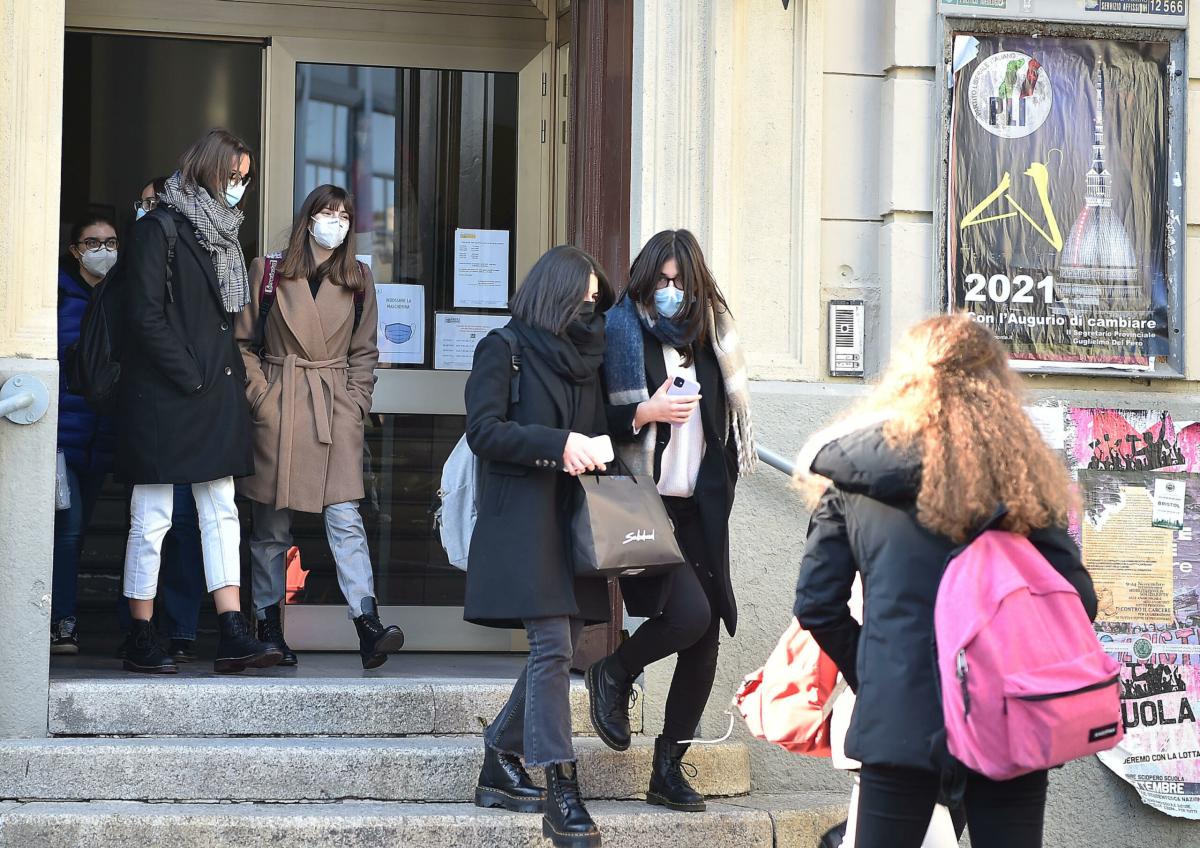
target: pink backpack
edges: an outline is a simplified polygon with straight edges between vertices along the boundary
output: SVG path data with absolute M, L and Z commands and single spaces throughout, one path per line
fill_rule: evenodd
M 939 586 L 934 617 L 942 704 L 950 753 L 967 767 L 994 780 L 1006 780 L 1114 747 L 1124 737 L 1119 704 L 1119 664 L 1102 650 L 1075 589 L 1047 561 L 1026 537 L 993 529 L 980 535 L 950 561 Z

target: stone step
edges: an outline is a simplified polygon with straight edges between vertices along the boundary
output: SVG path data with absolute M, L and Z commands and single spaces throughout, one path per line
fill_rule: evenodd
M 541 837 L 541 816 L 514 814 L 462 804 L 407 804 L 353 801 L 322 804 L 152 804 L 128 802 L 0 804 L 0 845 L 46 848 L 126 848 L 131 845 L 167 845 L 183 848 L 308 848 L 319 846 L 413 845 L 464 848 L 543 848 L 549 843 Z M 588 805 L 608 846 L 670 845 L 674 848 L 809 848 L 845 810 L 825 796 L 771 796 L 750 805 L 713 801 L 706 813 L 673 813 L 638 802 L 599 802 Z
M 472 798 L 482 758 L 482 740 L 476 737 L 348 738 L 177 738 L 0 740 L 0 800 L 256 801 L 316 801 L 358 799 L 425 802 L 460 802 Z M 647 787 L 654 741 L 640 738 L 628 752 L 617 753 L 593 738 L 575 742 L 584 796 L 599 799 L 642 798 Z M 694 746 L 686 759 L 698 769 L 696 788 L 710 797 L 742 795 L 750 792 L 749 753 L 741 742 Z
M 49 729 L 53 736 L 229 737 L 234 736 L 365 736 L 369 737 L 479 734 L 504 705 L 514 681 L 506 678 L 346 678 L 180 677 L 52 680 L 49 698 Z M 571 697 L 573 727 L 578 735 L 595 735 L 588 714 L 588 695 L 581 679 L 573 679 Z M 631 710 L 631 724 L 636 733 L 641 731 L 642 713 L 640 699 Z

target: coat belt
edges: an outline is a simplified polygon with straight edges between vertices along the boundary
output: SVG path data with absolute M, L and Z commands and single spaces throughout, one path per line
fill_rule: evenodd
M 282 396 L 277 477 L 276 509 L 287 508 L 290 503 L 290 481 L 292 461 L 292 443 L 295 420 L 295 398 L 297 369 L 302 369 L 308 385 L 319 442 L 324 445 L 332 445 L 332 409 L 326 401 L 323 386 L 329 386 L 331 400 L 335 395 L 334 371 L 346 372 L 349 365 L 347 357 L 318 361 L 303 360 L 296 353 L 283 356 L 266 355 L 265 360 L 270 364 L 282 367 Z

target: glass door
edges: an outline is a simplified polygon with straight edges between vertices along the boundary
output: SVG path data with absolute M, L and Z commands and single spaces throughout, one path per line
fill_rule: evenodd
M 363 458 L 366 495 L 361 507 L 375 569 L 376 591 L 385 621 L 405 628 L 408 650 L 524 650 L 524 634 L 472 626 L 461 621 L 465 575 L 448 564 L 433 525 L 442 465 L 464 430 L 463 390 L 475 341 L 508 318 L 507 304 L 519 278 L 548 244 L 549 158 L 541 115 L 543 50 L 531 56 L 505 50 L 474 50 L 455 59 L 452 51 L 355 43 L 351 49 L 303 39 L 275 39 L 270 50 L 271 127 L 268 184 L 268 245 L 281 246 L 295 213 L 310 190 L 325 182 L 345 186 L 356 196 L 356 253 L 372 267 L 380 309 L 380 366 Z M 289 570 L 286 622 L 288 640 L 299 650 L 357 648 L 319 516 L 296 514 L 292 523 L 303 566 Z

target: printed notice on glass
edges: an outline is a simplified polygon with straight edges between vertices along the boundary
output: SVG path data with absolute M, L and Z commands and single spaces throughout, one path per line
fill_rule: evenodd
M 422 285 L 394 284 L 389 283 L 375 285 L 378 304 L 378 345 L 381 363 L 424 365 L 425 355 L 425 289 Z
M 1154 501 L 1148 488 L 1135 482 L 1128 484 L 1114 476 L 1080 474 L 1085 490 L 1086 505 L 1082 533 L 1084 563 L 1093 580 L 1098 598 L 1098 622 L 1143 622 L 1168 625 L 1174 621 L 1173 549 L 1175 537 L 1171 529 L 1153 527 Z
M 455 229 L 454 279 L 454 307 L 461 308 L 506 309 L 508 305 L 510 232 L 505 230 Z
M 437 313 L 435 317 L 435 347 L 434 368 L 440 370 L 471 370 L 476 346 L 492 330 L 506 325 L 511 317 L 507 315 L 469 315 L 449 313 Z

